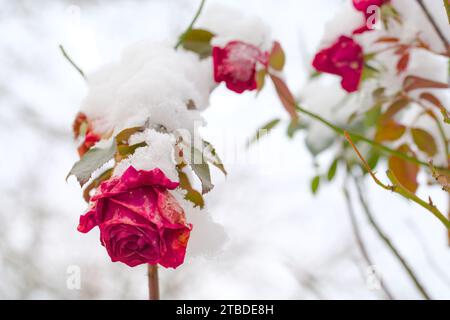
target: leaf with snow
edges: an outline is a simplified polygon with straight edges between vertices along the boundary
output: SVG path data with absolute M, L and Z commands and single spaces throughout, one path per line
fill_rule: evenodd
M 177 168 L 179 179 L 179 187 L 184 190 L 186 191 L 185 197 L 183 197 L 187 200 L 192 202 L 195 206 L 199 206 L 201 208 L 205 207 L 204 206 L 204 200 L 202 194 L 193 188 L 188 177 L 186 173 L 182 171 L 183 166 L 178 165 Z
M 93 172 L 112 159 L 113 159 L 115 154 L 116 154 L 117 148 L 115 141 L 113 141 L 110 147 L 105 149 L 101 148 L 93 148 L 86 152 L 82 158 L 74 164 L 72 168 L 68 174 L 66 180 L 72 175 L 76 176 L 77 180 L 82 187 L 86 182 L 88 182 Z
M 190 164 L 193 171 L 200 181 L 202 186 L 202 194 L 207 193 L 212 190 L 214 186 L 211 181 L 210 169 L 208 163 L 204 160 L 201 152 L 197 149 L 193 147 L 191 150 L 193 158 Z
M 208 162 L 209 162 L 219 169 L 225 175 L 227 175 L 227 172 L 224 166 L 222 161 L 218 155 L 215 149 L 211 143 L 205 140 L 203 140 L 204 152 L 203 152 L 206 157 Z

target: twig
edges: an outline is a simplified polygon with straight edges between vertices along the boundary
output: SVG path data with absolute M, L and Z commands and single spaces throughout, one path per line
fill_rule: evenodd
M 67 53 L 62 45 L 59 45 L 60 50 L 63 55 L 66 59 L 78 72 L 85 80 L 86 78 L 86 77 L 83 71 L 77 65 Z
M 407 189 L 402 185 L 391 170 L 387 170 L 386 173 L 392 184 L 393 185 L 387 185 L 381 182 L 375 175 L 366 161 L 362 156 L 348 133 L 344 132 L 345 137 L 355 151 L 362 162 L 365 168 L 369 173 L 375 182 L 381 187 L 399 194 L 406 198 L 411 200 L 415 202 L 426 209 L 439 219 L 444 226 L 450 231 L 450 221 L 439 211 L 430 198 L 427 202 L 423 200 Z
M 419 5 L 427 18 L 438 36 L 442 42 L 444 46 L 446 52 L 449 53 L 449 45 L 448 41 L 445 36 L 442 32 L 434 19 L 431 14 L 426 7 L 423 2 L 423 0 L 417 0 L 418 5 Z
M 360 250 L 362 255 L 366 262 L 368 266 L 373 266 L 374 264 L 369 256 L 367 249 L 363 241 L 359 227 L 357 222 L 356 217 L 351 201 L 350 195 L 346 187 L 343 187 L 344 198 L 345 198 L 352 227 L 353 232 L 358 246 Z M 390 301 L 394 299 L 388 288 L 385 286 L 384 281 L 380 281 L 381 288 L 386 296 Z
M 189 25 L 184 33 L 179 37 L 178 41 L 175 46 L 175 51 L 181 45 L 186 35 L 187 34 L 191 31 L 201 12 L 203 8 L 206 1 L 207 0 L 201 0 L 200 6 L 199 7 L 193 19 Z
M 148 268 L 148 284 L 149 296 L 149 300 L 160 300 L 159 287 L 158 270 L 158 266 L 156 265 L 150 265 L 149 263 Z
M 398 249 L 394 246 L 392 242 L 384 232 L 375 220 L 361 189 L 361 183 L 358 178 L 352 175 L 353 179 L 358 195 L 359 200 L 370 224 L 373 227 L 380 239 L 384 242 L 387 247 L 397 259 L 409 276 L 418 290 L 425 299 L 429 300 L 431 299 L 424 287 L 418 279 L 418 278 L 405 259 L 400 253 Z
M 390 148 L 382 144 L 356 133 L 349 132 L 335 125 L 316 114 L 301 107 L 297 103 L 296 107 L 297 111 L 307 115 L 317 120 L 337 133 L 337 134 L 342 135 L 346 132 L 353 140 L 357 140 L 362 141 L 371 145 L 387 153 L 398 157 L 410 162 L 420 165 L 428 167 L 428 162 L 420 160 L 414 157 L 399 151 Z M 435 167 L 439 170 L 445 172 L 450 173 L 450 169 L 443 167 Z

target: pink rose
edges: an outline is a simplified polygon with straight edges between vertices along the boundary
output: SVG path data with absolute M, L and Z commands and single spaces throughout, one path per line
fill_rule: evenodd
M 390 1 L 388 0 L 353 0 L 353 5 L 357 11 L 359 11 L 363 13 L 365 18 L 365 22 L 364 25 L 353 31 L 354 34 L 358 34 L 365 33 L 363 32 L 374 30 L 369 27 L 368 22 L 369 17 L 374 14 L 374 12 L 367 10 L 372 6 L 376 6 L 379 8 L 386 3 Z
M 257 88 L 256 77 L 256 65 L 259 61 L 265 67 L 268 63 L 268 52 L 264 52 L 254 45 L 239 41 L 230 41 L 224 48 L 214 47 L 212 51 L 214 71 L 214 80 L 218 83 L 224 81 L 228 89 L 238 93 L 242 93 L 246 90 L 254 90 Z
M 338 75 L 342 77 L 341 86 L 348 92 L 353 92 L 358 90 L 359 84 L 361 79 L 364 62 L 363 59 L 363 51 L 361 46 L 351 38 L 342 35 L 332 46 L 322 50 L 318 53 L 316 55 L 313 61 L 313 66 L 318 71 Z
M 99 226 L 101 244 L 106 247 L 107 251 L 113 262 L 120 261 L 131 267 L 145 263 L 154 265 L 158 263 L 166 268 L 170 267 L 175 268 L 183 263 L 187 244 L 192 226 L 186 223 L 184 211 L 173 196 L 168 191 L 176 188 L 179 184 L 168 179 L 160 169 L 154 169 L 149 171 L 141 170 L 137 171 L 134 167 L 130 166 L 121 177 L 115 177 L 101 183 L 96 193 L 91 199 L 91 204 L 88 212 L 81 216 L 78 230 L 83 233 L 87 233 L 95 226 Z

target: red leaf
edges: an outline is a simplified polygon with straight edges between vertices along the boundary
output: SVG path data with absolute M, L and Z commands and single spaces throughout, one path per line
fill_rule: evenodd
M 435 88 L 442 89 L 449 88 L 449 85 L 446 83 L 437 82 L 432 80 L 427 79 L 415 76 L 410 76 L 406 77 L 403 83 L 403 88 L 406 92 L 418 89 L 429 88 Z
M 296 111 L 296 102 L 291 92 L 285 83 L 282 79 L 272 74 L 270 74 L 270 76 L 276 89 L 278 95 L 284 107 L 291 117 L 292 121 L 297 121 L 298 117 L 298 115 Z
M 410 58 L 410 56 L 409 52 L 405 52 L 407 53 L 403 54 L 399 61 L 398 60 L 397 67 L 397 74 L 399 74 L 405 71 L 408 66 Z

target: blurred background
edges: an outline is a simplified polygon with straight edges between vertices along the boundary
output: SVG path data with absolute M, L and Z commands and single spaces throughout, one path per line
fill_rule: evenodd
M 103 64 L 118 58 L 122 49 L 135 41 L 148 38 L 156 40 L 176 39 L 190 21 L 199 3 L 193 0 L 99 1 L 4 1 L 0 2 L 0 133 L 2 145 L 0 163 L 0 299 L 147 299 L 146 267 L 131 268 L 112 262 L 98 241 L 98 230 L 83 235 L 76 230 L 79 217 L 86 208 L 79 185 L 72 178 L 66 183 L 64 177 L 78 157 L 71 133 L 71 123 L 87 90 L 84 81 L 62 56 L 57 45 L 62 44 L 81 68 L 88 73 Z M 229 175 L 225 180 L 218 172 L 214 177 L 216 188 L 207 197 L 209 214 L 224 227 L 229 239 L 214 256 L 189 258 L 177 270 L 160 270 L 162 298 L 173 299 L 381 299 L 385 296 L 375 281 L 380 278 L 396 298 L 415 299 L 421 297 L 405 272 L 370 227 L 360 207 L 355 205 L 355 215 L 373 265 L 369 267 L 363 259 L 354 236 L 342 189 L 345 182 L 340 172 L 335 183 L 322 186 L 317 196 L 310 191 L 310 180 L 316 173 L 315 164 L 332 160 L 327 151 L 314 161 L 304 145 L 303 132 L 290 141 L 281 128 L 245 154 L 245 142 L 260 125 L 275 117 L 286 116 L 273 90 L 269 86 L 256 99 L 254 93 L 235 94 L 221 86 L 211 95 L 211 107 L 204 113 L 208 123 L 203 136 L 214 144 L 224 159 Z M 435 218 L 417 206 L 366 181 L 367 198 L 377 220 L 407 260 L 432 297 L 438 299 L 450 299 L 450 253 L 444 228 Z M 286 74 L 289 85 L 299 93 L 308 76 L 310 61 L 318 46 L 326 23 L 337 11 L 343 1 L 254 0 L 240 1 L 208 0 L 206 5 L 221 2 L 265 20 L 272 30 L 273 37 L 281 42 L 287 54 Z M 424 195 L 429 195 L 444 209 L 447 200 L 437 187 L 420 191 Z M 80 270 L 80 288 L 74 288 L 67 283 L 74 270 Z M 229 156 L 233 149 L 240 157 Z

